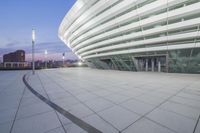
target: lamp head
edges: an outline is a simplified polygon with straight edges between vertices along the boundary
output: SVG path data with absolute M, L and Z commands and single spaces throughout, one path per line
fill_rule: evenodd
M 35 30 L 33 28 L 32 33 L 32 42 L 35 42 Z
M 82 62 L 80 60 L 78 63 L 78 66 L 81 66 L 82 64 Z
M 49 54 L 48 53 L 46 49 L 45 51 L 45 55 Z

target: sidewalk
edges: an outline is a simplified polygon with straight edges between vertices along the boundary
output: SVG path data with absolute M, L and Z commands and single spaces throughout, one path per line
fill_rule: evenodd
M 32 88 L 47 99 L 61 107 L 66 111 L 72 114 L 83 121 L 102 132 L 109 133 L 117 133 L 119 132 L 128 133 L 193 133 L 195 127 L 200 114 L 200 75 L 184 74 L 151 73 L 135 72 L 107 71 L 84 68 L 82 69 L 76 68 L 68 69 L 57 69 L 36 71 L 36 75 L 29 75 L 28 82 Z M 87 132 L 53 109 L 30 92 L 25 86 L 22 80 L 23 75 L 29 71 L 16 71 L 14 72 L 0 72 L 0 132 L 25 133 L 29 132 L 38 133 L 82 133 Z M 200 133 L 200 124 L 198 124 L 195 133 Z

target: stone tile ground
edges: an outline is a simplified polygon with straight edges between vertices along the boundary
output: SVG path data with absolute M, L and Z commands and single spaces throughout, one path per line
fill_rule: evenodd
M 39 99 L 26 88 L 22 80 L 24 74 L 29 73 L 28 83 L 38 92 L 67 111 L 71 113 L 102 132 L 109 133 L 116 133 L 120 132 L 125 133 L 195 133 L 200 133 L 200 123 L 197 123 L 200 113 L 200 75 L 190 74 L 155 73 L 135 72 L 127 72 L 107 70 L 100 70 L 85 68 L 69 68 L 65 69 L 61 69 L 41 70 L 36 72 L 36 75 L 32 76 L 30 71 L 0 71 L 0 133 L 66 133 L 84 133 L 85 131 L 65 117 L 57 112 Z M 196 132 L 194 130 L 196 126 Z

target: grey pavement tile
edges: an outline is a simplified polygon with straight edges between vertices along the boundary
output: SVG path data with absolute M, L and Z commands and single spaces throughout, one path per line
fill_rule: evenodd
M 129 100 L 119 105 L 123 106 L 123 107 L 128 109 L 139 114 L 143 115 L 150 111 L 154 108 L 155 108 L 155 105 L 148 104 L 141 101 L 136 100 L 134 99 L 130 100 Z
M 98 113 L 103 119 L 107 121 L 120 131 L 122 130 L 134 122 L 141 117 L 135 113 L 129 111 L 119 106 L 115 106 L 110 108 L 109 108 L 103 111 Z
M 179 133 L 192 133 L 193 130 L 195 126 L 195 122 L 197 122 L 193 120 L 185 117 L 181 115 L 175 114 L 177 113 L 170 112 L 163 110 L 157 109 L 155 110 L 146 116 L 148 117 L 148 118 L 161 124 L 162 125 L 163 125 Z
M 48 82 L 46 83 L 42 81 L 41 81 L 43 86 L 48 94 L 51 93 L 61 93 L 66 91 L 61 88 L 59 87 L 61 86 L 59 86 L 53 82 L 50 81 L 52 80 L 48 80 Z M 47 76 L 46 78 L 48 78 Z
M 171 94 L 170 94 L 162 92 L 156 91 L 154 91 L 147 94 L 152 97 L 157 97 L 165 99 L 167 99 L 173 95 Z
M 57 127 L 61 126 L 59 121 L 54 111 L 46 113 L 45 113 L 38 115 L 36 115 L 31 117 L 23 118 L 25 119 L 16 120 L 13 127 L 12 133 L 43 133 L 50 130 L 51 129 L 57 128 Z
M 12 127 L 12 122 L 8 122 L 6 123 L 0 124 L 0 133 L 10 133 L 11 125 Z
M 88 116 L 94 113 L 95 112 L 93 112 L 88 108 L 84 105 L 82 104 L 78 104 L 71 106 L 71 107 L 69 111 L 71 113 L 76 116 L 76 117 L 81 118 Z
M 6 77 L 4 77 L 5 75 L 3 77 L 3 74 L 2 76 L 0 72 L 0 83 L 1 81 L 0 88 L 0 92 L 6 89 L 7 87 L 13 83 L 13 79 L 11 80 L 12 79 L 8 80 L 8 82 L 4 82 L 4 81 Z
M 10 97 L 16 97 L 17 98 L 21 96 L 23 92 L 24 87 L 25 88 L 24 84 L 23 86 L 13 86 L 12 88 L 10 87 L 3 91 L 2 91 L 0 95 L 2 96 L 2 95 Z
M 109 100 L 116 104 L 122 103 L 123 102 L 131 98 L 120 94 L 114 94 L 116 93 L 108 95 L 105 97 L 104 98 Z
M 142 95 L 138 97 L 134 98 L 136 99 L 144 102 L 148 104 L 157 105 L 158 105 L 165 101 L 165 99 L 160 97 L 154 97 L 156 96 L 153 97 L 147 94 L 143 94 L 145 95 Z
M 178 94 L 176 95 L 184 98 L 186 98 L 196 100 L 200 102 L 200 95 L 192 94 L 185 92 L 181 92 Z
M 103 96 L 101 97 L 106 96 L 112 94 L 113 92 L 106 90 L 98 90 L 100 91 L 92 92 L 93 93 L 99 96 Z
M 66 125 L 72 123 L 70 120 L 58 112 L 58 116 L 63 125 Z
M 54 92 L 48 93 L 48 95 L 51 100 L 58 99 L 66 98 L 71 96 L 72 95 L 64 91 L 62 92 Z
M 78 95 L 75 96 L 79 99 L 79 100 L 83 102 L 92 100 L 97 98 L 100 97 L 96 95 L 88 92 L 84 93 L 82 93 Z
M 147 73 L 138 72 L 133 73 L 127 72 L 104 70 L 100 70 L 85 68 L 69 68 L 65 69 L 40 70 L 36 72 L 39 76 L 51 100 L 66 110 L 80 118 L 104 132 L 113 133 L 117 130 L 122 130 L 128 128 L 123 132 L 159 132 L 169 133 L 173 130 L 181 133 L 188 132 L 192 132 L 192 130 L 198 117 L 198 111 L 200 111 L 200 106 L 199 102 L 200 92 L 199 86 L 200 86 L 198 75 L 183 74 Z M 46 116 L 49 112 L 48 105 L 45 105 L 26 88 L 19 110 L 17 119 L 14 126 L 13 131 L 18 132 L 56 132 L 64 132 L 55 114 Z M 0 89 L 0 115 L 0 132 L 9 132 L 11 124 L 5 122 L 12 120 L 14 116 L 12 110 L 17 109 L 24 87 L 24 85 L 21 79 L 25 71 L 8 72 L 3 74 L 3 75 L 10 78 L 1 77 L 2 73 L 0 71 L 0 88 L 5 87 L 6 89 Z M 86 132 L 70 122 L 72 121 L 59 114 L 59 118 L 69 132 L 77 133 L 78 132 Z M 37 75 L 29 77 L 29 82 L 32 87 L 41 94 L 46 97 L 46 95 L 42 87 L 42 85 Z M 148 112 L 171 96 L 177 93 L 181 88 L 185 88 L 169 101 L 163 104 L 157 109 L 152 112 L 148 115 L 149 119 L 143 118 L 139 120 L 137 119 L 142 117 L 139 114 L 143 115 Z M 71 93 L 77 97 L 88 106 L 82 104 L 74 97 L 68 94 Z M 12 84 L 4 82 L 4 78 L 13 83 Z M 199 124 L 195 133 L 200 133 Z M 96 111 L 101 117 L 97 116 L 93 111 Z M 12 109 L 9 112 L 3 112 L 8 109 Z M 48 120 L 53 116 L 55 120 Z M 51 125 L 52 121 L 58 123 Z M 121 104 L 118 106 L 112 104 L 114 104 Z
M 168 100 L 175 102 L 187 105 L 198 109 L 199 111 L 200 109 L 200 102 L 198 101 L 186 98 L 176 96 Z
M 200 90 L 198 89 L 194 90 L 186 91 L 182 91 L 184 92 L 191 95 L 195 95 L 195 97 L 200 97 Z M 196 100 L 197 99 L 192 97 L 192 99 Z
M 116 133 L 120 132 L 107 122 L 105 121 L 95 114 L 96 115 L 92 115 L 85 118 L 83 120 L 92 126 L 96 128 L 102 132 L 105 133 Z
M 19 103 L 20 100 L 12 99 L 9 99 L 5 100 L 1 100 L 0 103 L 1 107 L 0 105 L 0 111 L 5 110 L 16 108 L 18 107 Z
M 200 111 L 199 110 L 195 108 L 191 108 L 191 107 L 185 105 L 172 102 L 167 102 L 163 104 L 159 107 L 161 108 L 169 111 L 173 111 L 174 112 L 182 115 L 192 119 L 197 120 L 198 116 L 200 115 Z
M 43 85 L 45 89 L 48 94 L 51 93 L 62 93 L 66 92 L 66 91 L 58 86 L 58 85 L 50 81 L 48 82 L 51 82 L 51 83 L 57 85 L 55 87 L 51 85 L 51 86 L 48 85 L 47 87 L 45 84 L 44 82 Z
M 34 90 L 38 92 L 40 94 L 46 96 L 46 95 L 45 91 L 44 91 L 42 86 L 40 82 L 33 83 L 35 82 L 31 81 L 28 81 L 28 82 L 33 89 L 34 87 Z
M 20 106 L 26 106 L 39 103 L 42 102 L 39 98 L 34 95 L 33 97 L 24 97 L 24 95 L 21 101 Z
M 13 121 L 17 110 L 17 108 L 11 108 L 13 109 L 4 110 L 0 111 L 0 124 L 7 122 Z
M 86 133 L 86 131 L 85 131 L 81 128 L 74 124 L 68 124 L 63 127 L 66 129 L 67 133 Z
M 65 133 L 65 132 L 62 126 L 54 129 L 52 129 L 50 130 L 43 133 Z
M 165 87 L 159 90 L 156 91 L 159 92 L 168 94 L 173 95 L 179 91 L 181 89 L 173 88 L 169 87 L 171 86 L 166 85 Z
M 185 88 L 183 91 L 183 92 L 194 95 L 200 96 L 200 91 L 199 87 L 200 85 L 198 85 L 198 87 L 193 88 L 191 85 L 189 88 Z
M 143 118 L 141 119 L 132 125 L 122 132 L 123 133 L 175 133 L 175 132 L 169 129 L 155 123 L 145 118 Z
M 27 105 L 29 106 L 20 107 L 18 111 L 17 118 L 17 119 L 21 119 L 25 117 L 30 117 L 28 116 L 36 115 L 42 113 L 48 112 L 54 110 L 45 103 L 41 101 L 40 103 L 33 104 Z
M 83 90 L 79 88 L 72 89 L 71 87 L 68 89 L 64 88 L 66 91 L 74 95 L 82 94 L 83 93 L 88 92 L 85 90 Z
M 141 89 L 127 89 L 129 90 L 124 90 L 120 92 L 118 92 L 118 93 L 127 97 L 132 98 L 137 97 L 145 93 L 144 92 L 144 91 L 139 90 Z
M 76 99 L 77 98 L 72 97 L 68 97 L 63 99 L 58 99 L 52 100 L 55 104 L 60 105 L 58 106 L 69 108 L 66 110 L 69 110 L 71 106 L 75 105 L 81 102 Z
M 92 85 L 94 84 L 88 83 L 84 83 L 90 85 L 92 86 L 89 86 L 83 88 L 82 86 L 81 86 L 83 89 L 88 91 L 92 93 L 93 92 L 99 91 L 102 90 L 102 89 L 95 86 Z
M 36 97 L 33 93 L 29 92 L 31 91 L 26 88 L 23 96 L 23 99 L 28 98 L 35 98 Z
M 113 103 L 109 101 L 102 98 L 99 98 L 85 102 L 86 105 L 90 107 L 90 108 L 96 112 L 98 112 L 105 109 L 114 105 Z
M 144 91 L 150 92 L 156 90 L 157 88 L 161 88 L 160 85 L 158 86 L 153 83 L 149 84 L 146 84 L 142 86 L 138 86 L 138 88 L 142 89 Z
M 119 86 L 113 86 L 109 87 L 109 85 L 106 90 L 110 91 L 114 93 L 123 91 L 123 89 L 119 88 L 117 87 Z
M 200 121 L 199 121 L 196 128 L 194 133 L 200 133 Z
M 20 94 L 16 95 L 18 94 L 14 95 L 16 94 L 11 95 L 7 95 L 3 93 L 0 93 L 0 100 L 6 102 L 12 101 L 16 101 L 20 100 L 20 99 L 22 95 L 23 94 Z

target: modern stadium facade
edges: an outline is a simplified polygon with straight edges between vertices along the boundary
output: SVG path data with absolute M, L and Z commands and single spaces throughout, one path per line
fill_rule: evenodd
M 68 45 L 77 56 L 91 67 L 102 69 L 108 69 L 132 71 L 178 72 L 200 73 L 200 0 L 78 0 L 64 18 L 59 28 L 59 36 L 64 43 Z

